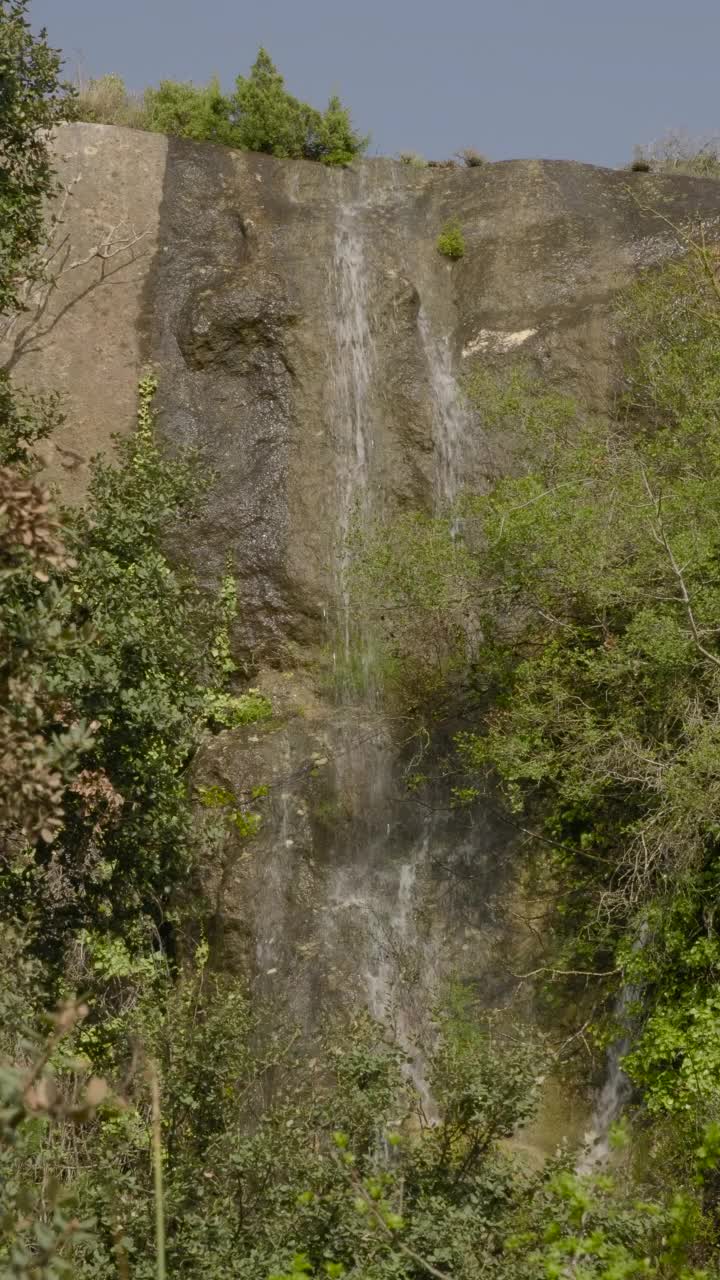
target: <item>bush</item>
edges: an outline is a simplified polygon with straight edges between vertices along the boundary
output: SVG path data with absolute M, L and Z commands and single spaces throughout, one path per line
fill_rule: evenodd
M 487 158 L 474 148 L 464 148 L 457 153 L 458 158 L 464 163 L 466 167 L 481 167 L 488 163 Z
M 428 162 L 421 154 L 411 151 L 404 151 L 399 153 L 398 158 L 401 163 L 411 167 L 420 168 L 427 167 Z
M 275 66 L 266 50 L 261 47 L 249 77 L 238 76 L 235 91 L 229 103 L 233 127 L 233 145 L 249 150 L 268 153 L 280 157 L 319 160 L 329 164 L 345 164 L 364 151 L 368 140 L 359 136 L 352 128 L 349 113 L 336 96 L 332 98 L 324 114 L 295 98 L 285 90 L 284 78 Z
M 465 240 L 460 225 L 455 219 L 446 223 L 436 242 L 436 246 L 439 253 L 452 260 L 457 260 L 463 257 L 465 252 Z
M 75 115 L 83 121 L 136 128 L 150 128 L 142 95 L 132 94 L 128 91 L 122 78 L 113 72 L 96 79 L 91 79 L 81 83 L 75 105 Z
M 167 80 L 139 95 L 129 94 L 121 77 L 109 74 L 82 87 L 78 98 L 76 116 L 91 122 L 124 125 L 270 154 L 283 158 L 305 158 L 331 165 L 346 165 L 365 151 L 368 141 L 353 129 L 349 112 L 337 95 L 332 96 L 324 113 L 292 96 L 266 50 L 261 48 L 248 77 L 238 76 L 234 93 L 226 97 L 215 77 L 205 86 Z
M 223 95 L 217 79 L 212 79 L 207 86 L 199 87 L 191 83 L 182 83 L 164 80 L 157 89 L 148 89 L 145 94 L 144 105 L 147 128 L 172 135 L 229 144 L 234 140 L 227 99 Z
M 720 178 L 720 140 L 716 137 L 701 139 L 678 131 L 669 133 L 659 140 L 648 145 L 635 147 L 631 170 L 637 172 L 655 172 L 665 174 L 671 173 L 710 178 Z
M 46 143 L 48 132 L 71 115 L 73 103 L 72 88 L 60 81 L 61 60 L 59 53 L 49 47 L 44 29 L 35 37 L 26 16 L 29 0 L 0 0 L 0 315 L 18 304 L 18 286 L 42 269 L 37 257 L 44 226 L 44 202 L 55 193 L 56 187 Z
M 219 603 L 206 600 L 188 573 L 168 560 L 162 546 L 175 519 L 190 514 L 202 488 L 191 456 L 164 459 L 154 438 L 153 379 L 141 383 L 137 433 L 117 442 L 117 465 L 94 459 L 86 507 L 65 513 L 60 530 L 68 556 L 56 543 L 51 517 L 42 515 L 44 496 L 25 486 L 22 512 L 29 507 L 34 544 L 16 549 L 17 570 L 10 579 L 0 620 L 8 638 L 7 662 L 0 665 L 0 679 L 13 691 L 8 703 L 13 719 L 4 732 L 14 743 L 34 742 L 39 774 L 30 778 L 37 793 L 23 826 L 34 838 L 39 827 L 41 843 L 0 866 L 0 886 L 20 919 L 40 918 L 39 945 L 51 965 L 58 961 L 72 932 L 90 922 L 106 929 L 137 929 L 164 914 L 169 895 L 190 866 L 195 848 L 185 772 L 204 727 L 222 715 L 234 722 L 267 713 L 255 694 L 236 703 L 221 698 L 230 669 L 228 625 L 236 606 L 234 582 L 225 581 Z M 30 556 L 37 544 L 43 554 L 37 562 Z

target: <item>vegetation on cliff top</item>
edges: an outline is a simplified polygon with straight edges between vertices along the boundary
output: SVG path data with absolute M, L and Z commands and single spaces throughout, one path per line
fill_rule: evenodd
M 720 178 L 720 140 L 716 137 L 697 139 L 681 131 L 674 131 L 647 145 L 635 146 L 631 170 L 710 178 Z
M 216 78 L 204 86 L 166 80 L 141 95 L 129 95 L 121 78 L 112 74 L 90 82 L 81 89 L 76 106 L 77 118 L 93 122 L 124 125 L 193 139 L 218 142 L 236 148 L 287 158 L 303 158 L 331 165 L 347 165 L 367 148 L 368 139 L 354 131 L 347 107 L 333 94 L 324 113 L 292 96 L 285 87 L 284 79 L 265 49 L 260 49 L 248 77 L 238 76 L 233 93 L 224 94 Z

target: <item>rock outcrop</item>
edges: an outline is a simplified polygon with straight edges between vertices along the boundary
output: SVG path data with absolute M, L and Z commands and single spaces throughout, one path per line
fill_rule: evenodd
M 169 444 L 197 444 L 214 477 L 210 501 L 186 548 L 206 579 L 216 578 L 230 550 L 244 581 L 243 641 L 258 663 L 286 661 L 290 646 L 323 642 L 325 616 L 337 606 L 337 540 L 361 489 L 379 512 L 403 504 L 429 505 L 451 487 L 482 484 L 503 466 L 503 448 L 457 402 L 457 380 L 471 360 L 532 358 L 552 377 L 603 404 L 613 373 L 613 335 L 606 316 L 616 290 L 637 270 L 679 250 L 671 224 L 718 217 L 718 187 L 711 181 L 616 172 L 568 162 L 509 161 L 473 169 L 417 169 L 388 160 L 370 160 L 344 171 L 101 125 L 63 127 L 56 142 L 60 171 L 71 192 L 59 232 L 61 274 L 40 315 L 20 322 L 5 353 L 21 379 L 60 390 L 67 402 L 67 424 L 48 447 L 50 469 L 70 498 L 80 495 L 89 458 L 132 423 L 135 384 L 142 364 L 155 364 L 160 372 L 162 423 Z M 449 218 L 460 220 L 467 246 L 464 258 L 452 264 L 436 252 L 436 236 Z

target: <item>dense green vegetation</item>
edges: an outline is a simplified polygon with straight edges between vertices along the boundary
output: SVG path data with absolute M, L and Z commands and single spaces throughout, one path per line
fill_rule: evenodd
M 84 508 L 64 511 L 38 481 L 32 447 L 58 423 L 58 403 L 27 396 L 4 377 L 0 406 L 0 1275 L 8 1280 L 353 1277 L 357 1280 L 552 1280 L 695 1279 L 717 1275 L 718 1211 L 716 861 L 717 571 L 718 385 L 714 354 L 719 311 L 715 254 L 697 245 L 684 266 L 650 280 L 628 305 L 625 326 L 638 354 L 621 423 L 598 423 L 520 373 L 501 387 L 477 377 L 471 390 L 490 422 L 522 424 L 531 453 L 490 497 L 464 501 L 460 521 L 405 517 L 390 540 L 364 550 L 358 583 L 407 606 L 385 647 L 398 698 L 431 726 L 451 706 L 477 718 L 459 742 L 458 803 L 470 803 L 493 766 L 512 805 L 534 822 L 560 899 L 553 964 L 576 959 L 621 972 L 644 996 L 630 1068 L 656 1121 L 646 1140 L 666 1157 L 658 1173 L 623 1164 L 614 1176 L 578 1176 L 572 1151 L 531 1169 L 506 1142 L 532 1114 L 556 1052 L 544 1038 L 479 1011 L 466 991 L 444 993 L 427 1070 L 433 1113 L 413 1086 L 391 1034 L 354 1009 L 328 1025 L 312 1051 L 282 1008 L 250 1004 L 245 978 L 215 974 L 200 920 L 187 902 L 202 858 L 227 837 L 249 839 L 262 819 L 226 789 L 201 786 L 193 808 L 188 771 L 204 734 L 272 718 L 266 698 L 238 684 L 229 635 L 238 603 L 231 565 L 213 600 L 166 551 L 174 522 L 191 520 L 204 491 L 193 455 L 164 456 L 156 441 L 153 376 L 140 382 L 136 431 L 94 464 Z M 10 105 L 0 115 L 0 299 L 11 314 L 23 282 L 41 273 L 42 206 L 54 183 L 42 127 L 74 112 L 73 95 L 59 83 L 60 59 L 27 25 L 25 0 L 0 0 L 0 89 Z M 319 122 L 290 100 L 269 61 L 239 87 L 237 113 L 255 142 L 330 158 L 349 144 L 339 103 Z M 199 104 L 174 86 L 161 109 L 192 116 Z M 203 97 L 204 129 L 222 118 L 214 86 Z
M 381 630 L 386 670 L 403 707 L 432 724 L 461 708 L 469 726 L 457 739 L 455 803 L 471 803 L 499 786 L 554 882 L 558 899 L 547 921 L 548 967 L 604 974 L 609 1006 L 623 985 L 636 993 L 631 1011 L 635 1042 L 624 1064 L 640 1091 L 639 1124 L 656 1117 L 646 1141 L 656 1142 L 681 1165 L 700 1132 L 720 1119 L 720 956 L 715 917 L 718 892 L 718 775 L 720 396 L 717 368 L 720 297 L 716 248 L 692 241 L 683 262 L 648 276 L 626 296 L 618 320 L 634 353 L 615 420 L 592 418 L 571 398 L 547 389 L 525 368 L 498 379 L 478 371 L 467 388 L 486 425 L 522 443 L 512 476 L 481 498 L 467 494 L 445 519 L 408 515 L 367 549 L 357 583 Z
M 113 74 L 91 82 L 80 92 L 76 107 L 78 118 L 99 123 L 118 124 L 200 140 L 213 141 L 237 148 L 288 158 L 304 158 L 332 165 L 346 165 L 365 150 L 368 141 L 353 129 L 349 112 L 337 96 L 332 96 L 324 113 L 292 96 L 266 50 L 261 48 L 248 77 L 238 76 L 233 93 L 225 95 L 216 79 L 206 86 L 166 81 L 138 96 L 129 95 L 121 79 Z

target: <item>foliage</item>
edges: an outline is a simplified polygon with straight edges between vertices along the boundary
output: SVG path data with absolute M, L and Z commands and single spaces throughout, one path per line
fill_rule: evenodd
M 28 705 L 25 690 L 35 690 L 30 751 L 38 735 L 37 768 L 53 766 L 47 836 L 55 837 L 51 856 L 38 845 L 33 855 L 22 849 L 4 870 L 3 887 L 23 917 L 43 916 L 42 945 L 49 952 L 63 947 L 69 931 L 89 920 L 115 929 L 162 916 L 175 884 L 192 860 L 193 836 L 185 773 L 206 722 L 214 716 L 231 668 L 226 635 L 230 591 L 234 610 L 235 588 L 226 581 L 218 606 L 204 598 L 191 578 L 168 559 L 163 542 L 181 511 L 189 515 L 201 489 L 191 457 L 163 458 L 154 439 L 153 380 L 147 377 L 140 386 L 137 432 L 117 443 L 118 466 L 95 459 L 85 508 L 64 515 L 63 540 L 71 557 L 46 563 L 43 526 L 35 530 L 32 546 L 23 533 L 7 601 L 7 627 L 14 643 L 7 656 L 19 705 Z M 62 784 L 59 768 L 68 752 L 77 771 Z
M 143 95 L 133 94 L 128 91 L 122 77 L 114 73 L 110 73 L 98 78 L 91 78 L 80 83 L 75 106 L 75 114 L 78 119 L 91 123 L 107 124 L 135 128 L 148 128 L 148 116 Z
M 39 269 L 33 257 L 42 233 L 44 203 L 56 188 L 47 150 L 46 132 L 68 117 L 72 108 L 72 91 L 60 79 L 61 56 L 49 47 L 45 30 L 34 36 L 27 17 L 28 0 L 0 0 L 0 153 L 2 160 L 0 171 L 0 315 L 16 304 L 18 276 L 26 277 Z
M 233 145 L 234 138 L 227 100 L 222 93 L 218 79 L 214 78 L 205 86 L 163 80 L 157 89 L 148 89 L 144 95 L 145 127 L 153 131 L 191 138 L 198 141 L 204 140 Z
M 368 142 L 353 131 L 348 112 L 337 97 L 332 97 L 324 115 L 286 92 L 283 79 L 265 49 L 261 48 L 249 76 L 237 78 L 235 92 L 229 102 L 235 130 L 235 145 L 281 157 L 315 159 L 330 164 L 346 164 L 365 149 Z
M 713 178 L 720 178 L 720 142 L 717 137 L 697 139 L 676 130 L 647 146 L 636 146 L 631 167 L 635 170 Z
M 427 167 L 428 161 L 420 154 L 413 151 L 404 151 L 399 153 L 398 158 L 402 164 L 415 168 L 423 168 Z
M 273 713 L 271 703 L 259 690 L 251 688 L 239 695 L 220 693 L 214 696 L 209 705 L 209 719 L 216 726 L 222 728 L 231 728 L 264 722 L 272 718 Z
M 6 371 L 0 369 L 0 466 L 13 468 L 27 474 L 34 466 L 34 448 L 38 442 L 49 437 L 64 420 L 58 397 L 52 394 L 31 393 L 14 387 Z
M 720 431 L 717 338 L 720 315 L 716 250 L 699 241 L 683 262 L 648 277 L 625 298 L 621 319 L 636 356 L 627 376 L 623 418 L 617 422 L 588 418 L 574 403 L 517 372 L 491 395 L 486 376 L 472 380 L 471 394 L 482 401 L 485 421 L 512 424 L 528 441 L 515 458 L 516 475 L 499 482 L 488 496 L 465 499 L 459 512 L 462 538 L 453 540 L 454 521 L 403 517 L 380 547 L 372 543 L 365 571 L 379 606 L 383 639 L 415 674 L 434 663 L 441 682 L 449 669 L 465 682 L 464 706 L 484 708 L 459 741 L 460 764 L 482 795 L 491 769 L 525 828 L 538 832 L 537 848 L 566 895 L 555 920 L 576 963 L 565 967 L 614 971 L 641 992 L 647 1019 L 629 1063 L 651 1109 L 691 1109 L 696 1125 L 720 1103 L 720 1067 L 714 1047 L 718 958 L 714 911 L 720 868 L 717 839 L 720 651 L 717 642 L 720 550 L 716 515 L 720 483 Z M 454 635 L 447 600 L 463 601 Z M 394 611 L 399 601 L 414 612 L 413 622 Z
M 63 790 L 77 768 L 80 755 L 93 744 L 85 721 L 63 716 L 47 670 L 52 661 L 66 661 L 82 642 L 82 629 L 63 620 L 69 601 L 57 578 L 72 567 L 47 490 L 10 468 L 0 468 L 0 718 L 0 796 L 4 836 L 15 827 L 29 838 L 51 843 L 63 824 Z
M 153 1142 L 153 1081 L 159 1081 L 164 1220 L 168 1275 L 202 1274 L 210 1279 L 361 1275 L 369 1280 L 417 1280 L 428 1274 L 462 1280 L 558 1277 L 573 1259 L 577 1274 L 609 1280 L 618 1275 L 653 1274 L 680 1280 L 703 1239 L 702 1180 L 716 1166 L 718 1137 L 709 1132 L 696 1157 L 697 1189 L 668 1199 L 639 1198 L 642 1190 L 617 1179 L 573 1176 L 566 1156 L 533 1173 L 502 1142 L 533 1110 L 544 1054 L 537 1042 L 486 1021 L 471 1002 L 455 1000 L 441 1019 L 431 1068 L 437 1092 L 437 1117 L 429 1120 L 405 1072 L 404 1057 L 364 1015 L 330 1022 L 312 1060 L 302 1048 L 299 1031 L 280 1014 L 250 1003 L 240 982 L 210 973 L 203 944 L 176 981 L 160 961 L 87 937 L 83 976 L 95 1013 L 71 1004 L 58 1016 L 45 1047 L 29 1026 L 24 1040 L 25 1066 L 9 1056 L 1 1070 L 0 1161 L 7 1172 L 0 1194 L 5 1226 L 0 1250 L 16 1269 L 0 1274 L 97 1280 L 115 1274 L 150 1280 L 156 1275 L 152 1176 L 148 1154 Z M 22 938 L 6 936 L 3 945 L 16 948 L 18 987 L 0 984 L 6 1054 L 18 1049 L 7 1040 L 8 1016 L 32 1008 L 37 973 L 23 955 Z
M 452 260 L 457 260 L 463 257 L 465 252 L 465 242 L 461 227 L 457 220 L 451 220 L 446 223 L 437 239 L 436 246 L 439 253 Z
M 34 36 L 27 18 L 27 0 L 0 0 L 0 239 L 0 317 L 6 322 L 20 306 L 24 287 L 41 276 L 44 266 L 40 249 L 43 239 L 45 206 L 57 189 L 48 151 L 48 131 L 73 113 L 73 91 L 60 80 L 61 56 L 48 46 L 45 30 Z M 61 417 L 57 400 L 53 396 L 21 395 L 12 385 L 7 370 L 0 370 L 0 466 L 27 466 L 30 446 L 53 430 Z
M 365 150 L 368 142 L 352 128 L 349 111 L 334 94 L 323 113 L 291 95 L 266 50 L 260 49 L 248 77 L 238 76 L 233 93 L 225 96 L 216 77 L 204 86 L 165 80 L 139 97 L 129 94 L 121 78 L 113 74 L 91 82 L 80 91 L 77 111 L 80 118 L 102 123 L 122 124 L 284 157 L 316 160 L 331 165 L 347 165 Z
M 474 148 L 468 146 L 457 153 L 458 157 L 464 164 L 467 168 L 482 167 L 488 163 L 487 158 Z
M 202 948 L 178 984 L 156 967 L 155 977 L 107 958 L 84 979 L 104 1007 L 103 1030 L 90 1018 L 77 1025 L 62 1062 L 56 1061 L 57 1096 L 64 1096 L 80 1060 L 112 1080 L 125 1081 L 126 1097 L 120 1110 L 109 1097 L 95 1118 L 89 1116 L 71 1144 L 62 1125 L 40 1131 L 13 1153 L 18 1178 L 41 1185 L 64 1165 L 71 1198 L 96 1225 L 90 1237 L 74 1246 L 74 1275 L 80 1280 L 114 1273 L 118 1239 L 137 1280 L 152 1277 L 150 1174 L 147 1159 L 152 1114 L 146 1075 L 134 1065 L 129 1041 L 139 1039 L 159 1071 L 162 1088 L 162 1133 L 169 1274 L 190 1274 L 201 1264 L 205 1275 L 230 1280 L 240 1263 L 247 1280 L 264 1280 L 297 1255 L 323 1275 L 328 1263 L 381 1278 L 416 1274 L 411 1254 L 420 1247 L 429 1259 L 452 1261 L 488 1241 L 510 1202 L 514 1171 L 496 1141 L 526 1113 L 535 1075 L 531 1052 L 512 1068 L 519 1092 L 507 1096 L 502 1073 L 511 1056 L 478 1031 L 454 1045 L 452 1024 L 446 1022 L 438 1051 L 453 1066 L 443 1089 L 439 1125 L 429 1125 L 402 1073 L 402 1057 L 366 1018 L 328 1027 L 321 1053 L 309 1062 L 291 1025 L 249 1005 L 240 984 L 207 973 L 207 948 Z

